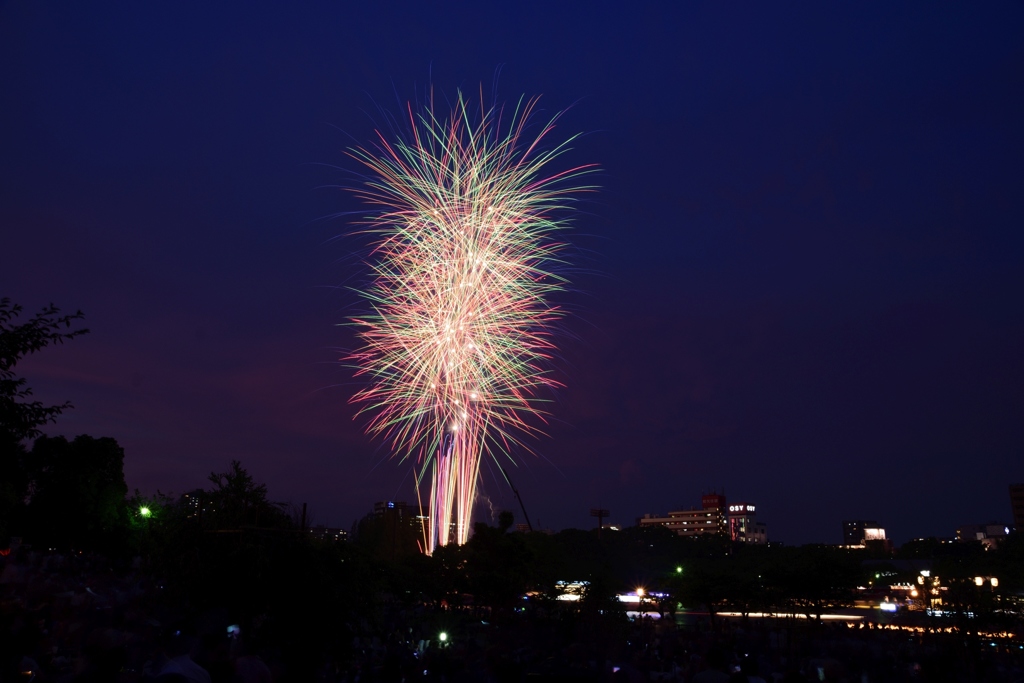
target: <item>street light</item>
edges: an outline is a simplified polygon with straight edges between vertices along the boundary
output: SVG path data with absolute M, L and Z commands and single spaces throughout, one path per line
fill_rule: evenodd
M 147 506 L 142 506 L 139 510 L 140 516 L 147 518 L 151 516 L 152 514 L 151 510 Z
M 683 567 L 681 566 L 677 566 L 676 569 L 676 573 L 678 574 L 682 574 L 683 572 Z
M 438 638 L 441 643 L 445 643 L 446 642 L 448 638 L 448 634 L 447 633 L 443 631 L 439 633 Z

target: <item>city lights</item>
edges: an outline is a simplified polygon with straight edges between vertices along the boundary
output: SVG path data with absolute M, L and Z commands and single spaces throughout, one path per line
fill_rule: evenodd
M 559 601 L 572 602 L 577 602 L 581 600 L 590 584 L 588 581 L 557 581 L 555 587 L 559 594 L 554 598 Z

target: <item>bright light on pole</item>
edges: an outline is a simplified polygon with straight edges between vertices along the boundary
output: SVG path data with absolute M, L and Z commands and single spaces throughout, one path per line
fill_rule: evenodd
M 447 633 L 443 631 L 439 633 L 438 638 L 440 642 L 444 643 L 446 642 L 448 638 L 448 634 Z

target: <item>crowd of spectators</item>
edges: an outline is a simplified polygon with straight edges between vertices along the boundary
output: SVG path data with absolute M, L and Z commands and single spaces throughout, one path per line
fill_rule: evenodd
M 582 609 L 550 602 L 499 610 L 381 600 L 373 613 L 362 615 L 349 624 L 343 657 L 317 655 L 317 681 L 382 681 L 676 681 L 686 683 L 738 683 L 836 681 L 851 682 L 972 681 L 1011 682 L 1024 680 L 1024 650 L 1020 644 L 942 633 L 920 633 L 865 624 L 814 624 L 804 621 L 718 619 L 714 625 L 705 619 L 633 618 L 613 609 Z M 21 546 L 0 559 L 0 683 L 15 681 L 268 683 L 295 680 L 273 646 L 231 624 L 226 613 L 187 614 L 164 598 L 163 587 L 134 562 L 116 567 L 98 554 L 33 551 Z M 295 629 L 317 629 L 317 624 L 295 624 Z
M 0 682 L 58 681 L 74 683 L 156 681 L 168 683 L 185 681 L 208 683 L 212 681 L 271 683 L 274 673 L 248 646 L 239 633 L 237 637 L 213 631 L 216 618 L 198 626 L 161 599 L 162 588 L 139 570 L 139 563 L 114 569 L 108 559 L 94 554 L 75 552 L 42 552 L 16 546 L 0 559 L 0 664 Z

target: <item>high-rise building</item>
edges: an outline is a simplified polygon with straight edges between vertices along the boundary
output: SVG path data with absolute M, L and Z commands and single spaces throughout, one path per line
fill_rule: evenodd
M 844 545 L 851 546 L 861 546 L 865 545 L 867 541 L 886 541 L 885 529 L 876 521 L 856 520 L 842 521 L 843 537 Z
M 1014 484 L 1009 486 L 1011 504 L 1013 515 L 1013 522 L 1017 530 L 1024 530 L 1024 484 Z

